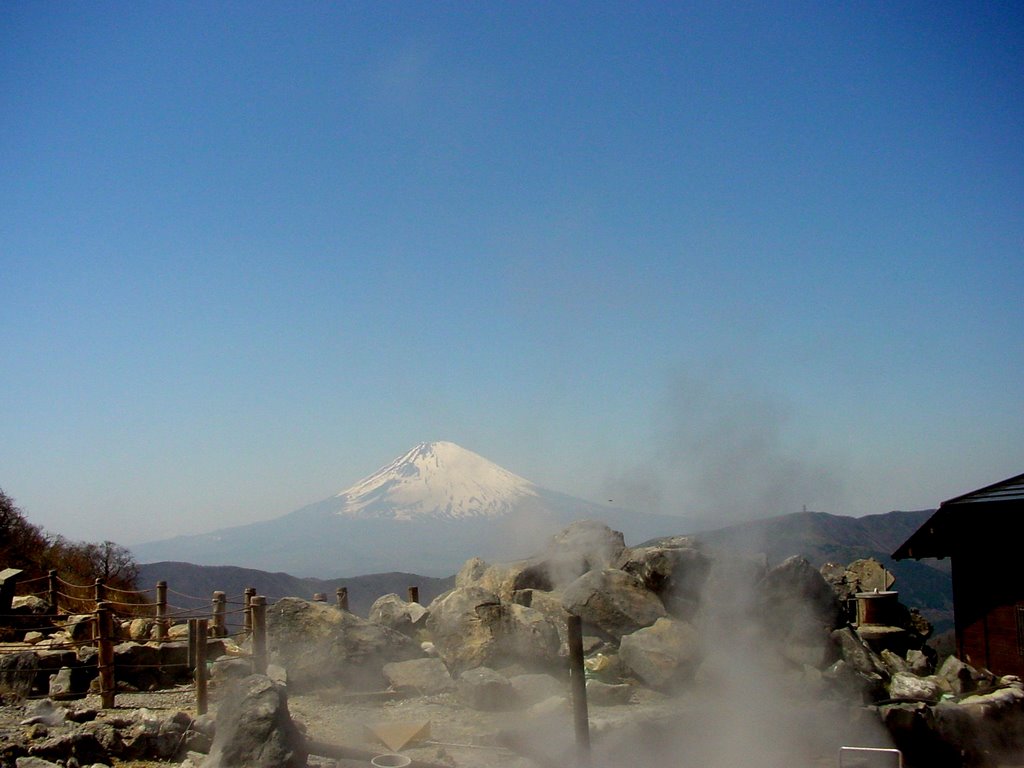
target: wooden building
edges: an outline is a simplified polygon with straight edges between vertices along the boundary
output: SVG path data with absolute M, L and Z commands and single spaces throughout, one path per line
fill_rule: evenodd
M 1024 677 L 1024 566 L 1021 528 L 1024 523 L 1024 473 L 943 502 L 935 513 L 892 554 L 894 559 L 951 558 L 957 656 L 976 667 L 984 667 L 999 675 L 1012 674 Z

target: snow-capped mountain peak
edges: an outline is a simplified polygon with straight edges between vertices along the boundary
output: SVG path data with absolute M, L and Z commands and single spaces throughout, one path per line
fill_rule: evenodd
M 345 517 L 368 519 L 379 518 L 410 520 L 429 518 L 459 519 L 501 517 L 512 513 L 524 498 L 537 496 L 538 489 L 533 484 L 475 453 L 450 442 L 439 441 L 419 444 L 402 456 L 336 496 L 344 502 L 336 514 Z

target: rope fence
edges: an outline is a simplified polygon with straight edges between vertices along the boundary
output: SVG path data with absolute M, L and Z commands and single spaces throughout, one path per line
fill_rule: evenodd
M 54 674 L 68 667 L 72 676 L 92 675 L 91 689 L 98 687 L 102 708 L 114 708 L 118 669 L 124 677 L 147 671 L 164 681 L 179 680 L 183 671 L 191 676 L 196 695 L 196 712 L 204 714 L 207 706 L 207 658 L 212 642 L 231 640 L 238 645 L 248 643 L 247 654 L 232 653 L 234 657 L 249 658 L 253 673 L 267 672 L 266 608 L 284 598 L 256 595 L 256 589 L 248 586 L 240 596 L 215 590 L 209 598 L 171 590 L 163 580 L 153 589 L 131 590 L 108 586 L 99 578 L 91 584 L 77 584 L 65 580 L 53 569 L 45 576 L 19 581 L 17 571 L 7 570 L 0 579 L 0 685 L 26 699 L 47 698 Z M 155 645 L 161 657 L 158 662 L 143 662 L 129 655 L 132 649 L 116 650 L 117 644 L 129 639 L 128 626 L 137 619 L 147 620 L 141 627 L 131 629 L 137 640 Z M 20 614 L 11 610 L 14 595 L 38 597 L 43 604 Z M 349 610 L 348 588 L 340 587 L 335 591 L 338 610 Z M 43 664 L 35 650 L 76 652 L 67 659 L 56 653 Z M 184 625 L 187 630 L 187 649 L 174 650 L 171 644 L 185 642 L 185 633 L 178 629 L 172 634 L 170 629 Z M 169 594 L 180 602 L 195 603 L 190 607 L 168 603 Z M 418 588 L 409 587 L 410 601 L 418 602 Z M 326 595 L 318 592 L 312 600 L 327 603 Z M 82 655 L 82 648 L 95 648 L 94 654 Z M 15 655 L 19 657 L 12 664 L 4 660 Z M 42 638 L 27 638 L 28 633 L 38 633 Z M 9 639 L 20 635 L 20 643 Z M 180 692 L 180 687 L 165 692 Z

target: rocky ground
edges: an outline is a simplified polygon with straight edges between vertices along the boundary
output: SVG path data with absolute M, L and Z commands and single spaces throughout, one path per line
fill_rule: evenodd
M 528 560 L 490 565 L 474 557 L 457 575 L 455 588 L 425 606 L 387 594 L 374 603 L 367 619 L 316 601 L 282 597 L 266 610 L 267 675 L 253 675 L 252 649 L 217 639 L 209 646 L 212 716 L 197 719 L 190 687 L 157 694 L 119 693 L 116 710 L 100 711 L 96 696 L 70 702 L 77 729 L 65 723 L 63 711 L 40 721 L 33 707 L 9 706 L 0 715 L 2 768 L 25 752 L 55 761 L 79 754 L 81 766 L 103 761 L 85 755 L 175 758 L 191 768 L 298 768 L 304 745 L 311 745 L 311 767 L 366 765 L 372 756 L 399 749 L 419 767 L 547 768 L 576 764 L 577 753 L 567 674 L 569 654 L 584 658 L 593 766 L 810 767 L 836 766 L 840 746 L 901 747 L 912 765 L 934 767 L 988 766 L 1024 750 L 1024 682 L 972 667 L 951 656 L 942 662 L 923 644 L 929 628 L 890 591 L 865 593 L 865 584 L 890 583 L 882 564 L 868 559 L 819 571 L 797 557 L 770 568 L 760 560 L 716 559 L 685 536 L 627 549 L 619 532 L 584 521 L 555 536 L 546 552 Z M 87 689 L 96 653 L 70 622 L 30 649 L 0 658 L 0 689 L 29 692 L 76 696 Z M 118 682 L 141 690 L 165 683 L 168 672 L 188 670 L 185 642 L 150 643 L 152 628 L 133 620 L 113 653 Z M 381 724 L 430 732 L 392 749 L 378 738 Z M 866 594 L 879 604 L 854 627 L 845 606 Z M 848 761 L 840 765 L 871 768 L 894 765 L 891 755 L 882 759 Z
M 391 751 L 366 728 L 378 724 L 429 724 L 429 735 L 402 748 L 400 753 L 421 762 L 464 768 L 532 768 L 574 764 L 575 738 L 569 702 L 553 700 L 529 710 L 486 712 L 468 708 L 452 693 L 396 697 L 385 695 L 351 694 L 342 689 L 324 688 L 308 694 L 289 696 L 289 711 L 309 740 L 377 754 Z M 701 765 L 716 765 L 715 760 L 707 760 L 707 732 L 699 699 L 683 700 L 639 688 L 628 704 L 590 707 L 590 723 L 595 765 L 657 765 L 669 760 L 678 765 L 678 751 L 687 740 L 676 738 L 691 728 L 695 751 L 703 756 Z M 195 716 L 194 691 L 184 687 L 158 693 L 118 694 L 116 709 L 97 712 L 98 721 L 134 716 L 140 711 L 161 719 L 179 711 Z M 743 741 L 749 748 L 760 749 L 761 765 L 792 765 L 791 744 L 779 743 L 778 734 L 728 736 L 726 732 L 737 724 L 723 723 L 722 743 Z M 0 707 L 0 738 L 20 737 L 27 729 L 41 726 L 22 724 L 32 712 L 32 703 Z M 835 765 L 836 756 L 831 744 L 822 743 L 817 753 L 805 753 L 800 765 L 815 768 Z M 366 766 L 366 760 L 332 759 L 312 754 L 310 766 Z M 75 710 L 100 709 L 99 698 L 92 696 L 66 705 Z M 167 762 L 141 760 L 116 763 L 125 768 L 167 767 Z M 67 729 L 63 726 L 46 726 L 37 739 L 56 737 Z M 210 711 L 216 714 L 221 692 L 211 691 Z M 677 742 L 670 755 L 657 754 L 668 742 Z

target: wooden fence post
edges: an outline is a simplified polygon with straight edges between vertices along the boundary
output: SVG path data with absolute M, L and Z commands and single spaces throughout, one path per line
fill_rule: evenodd
M 198 618 L 188 618 L 188 658 L 187 663 L 190 670 L 195 674 L 198 642 L 198 628 Z
M 417 586 L 409 586 L 407 590 L 408 598 L 407 602 L 414 603 L 419 603 L 419 590 Z
M 590 765 L 590 744 L 589 721 L 582 640 L 582 625 L 580 616 L 570 615 L 567 620 L 570 682 L 577 750 L 577 763 L 582 768 Z
M 50 613 L 55 616 L 59 614 L 59 595 L 57 573 L 57 569 L 50 569 L 48 572 L 48 594 L 50 606 Z
M 257 595 L 252 598 L 252 619 L 253 625 L 252 644 L 253 674 L 265 674 L 267 669 L 266 607 L 266 596 Z
M 222 591 L 214 591 L 212 599 L 212 630 L 210 633 L 212 637 L 226 637 L 226 594 Z
M 196 657 L 195 672 L 196 694 L 196 707 L 198 716 L 206 714 L 208 702 L 207 690 L 208 619 L 196 619 Z
M 103 580 L 100 578 L 96 578 L 94 584 L 94 601 L 98 609 L 100 603 L 104 602 L 106 598 L 105 593 L 105 586 Z
M 347 587 L 340 587 L 336 589 L 337 604 L 339 609 L 343 611 L 349 611 L 348 591 Z
M 98 651 L 98 669 L 100 682 L 101 702 L 102 708 L 108 709 L 114 708 L 116 687 L 114 668 L 113 614 L 108 603 L 100 602 L 97 607 L 96 616 Z
M 159 642 L 165 640 L 167 636 L 167 581 L 159 581 L 156 586 L 156 638 Z
M 252 631 L 252 599 L 256 593 L 255 587 L 246 587 L 244 591 L 244 629 L 246 636 L 251 635 Z

